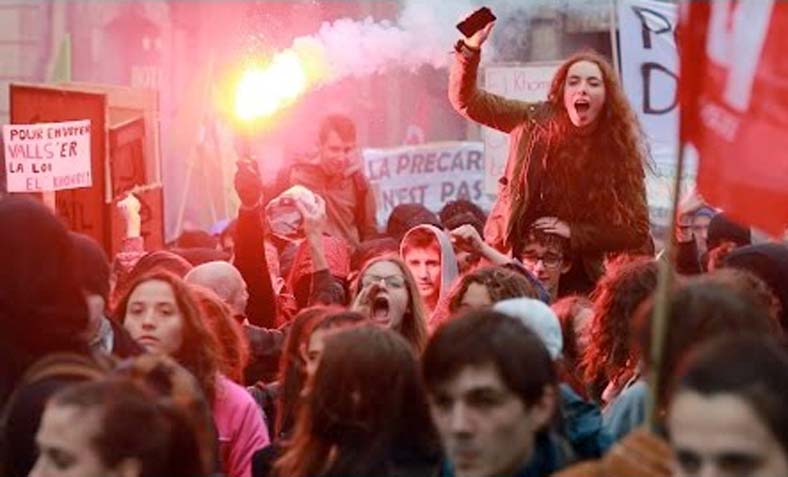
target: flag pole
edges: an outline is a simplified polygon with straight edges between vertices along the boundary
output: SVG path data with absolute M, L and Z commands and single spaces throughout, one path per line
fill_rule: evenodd
M 670 217 L 669 236 L 667 240 L 663 254 L 663 259 L 658 261 L 659 271 L 657 287 L 654 297 L 654 308 L 651 323 L 651 350 L 649 358 L 649 392 L 647 402 L 646 416 L 648 428 L 654 431 L 658 428 L 660 405 L 659 398 L 660 392 L 669 377 L 662 374 L 662 363 L 664 362 L 665 340 L 669 324 L 670 306 L 670 296 L 673 285 L 674 273 L 673 269 L 674 251 L 676 241 L 675 232 L 677 224 L 677 216 L 680 193 L 684 170 L 684 144 L 681 137 L 678 142 L 677 162 Z
M 56 56 L 47 77 L 48 83 L 62 83 L 71 81 L 72 75 L 72 51 L 71 38 L 69 33 L 64 33 L 59 45 Z M 53 212 L 57 213 L 56 198 L 56 191 L 44 191 L 42 194 L 43 203 L 49 207 Z
M 609 29 L 611 45 L 611 53 L 615 70 L 620 78 L 621 74 L 617 36 L 618 25 L 617 8 L 617 0 L 610 0 L 609 9 Z

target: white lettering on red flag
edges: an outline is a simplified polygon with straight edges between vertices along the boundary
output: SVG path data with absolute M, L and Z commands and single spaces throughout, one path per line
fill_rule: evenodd
M 682 139 L 699 155 L 698 190 L 708 202 L 723 209 L 732 217 L 743 223 L 757 226 L 776 235 L 781 235 L 788 224 L 788 63 L 783 59 L 788 45 L 788 3 L 771 0 L 720 0 L 712 2 L 687 2 L 683 5 L 679 36 L 681 40 L 681 73 L 680 86 Z

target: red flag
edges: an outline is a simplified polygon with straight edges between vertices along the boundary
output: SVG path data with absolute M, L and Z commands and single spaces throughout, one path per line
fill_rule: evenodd
M 723 209 L 735 220 L 758 227 L 781 237 L 788 223 L 788 61 L 784 58 L 788 47 L 788 3 L 776 0 L 716 0 L 712 1 L 685 1 L 682 6 L 679 31 L 681 62 L 680 89 L 682 142 L 692 146 L 699 153 L 698 190 L 708 202 Z

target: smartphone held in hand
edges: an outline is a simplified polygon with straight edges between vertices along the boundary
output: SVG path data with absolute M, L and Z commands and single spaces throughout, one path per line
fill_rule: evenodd
M 467 38 L 469 38 L 482 29 L 490 23 L 496 20 L 496 17 L 488 7 L 482 7 L 457 25 L 458 30 Z

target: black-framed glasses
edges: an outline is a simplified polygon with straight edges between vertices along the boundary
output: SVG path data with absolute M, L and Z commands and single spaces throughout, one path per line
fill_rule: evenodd
M 526 266 L 536 266 L 540 260 L 545 268 L 554 269 L 560 267 L 563 261 L 563 255 L 555 253 L 548 252 L 541 255 L 533 253 L 526 253 L 521 256 L 521 259 Z

